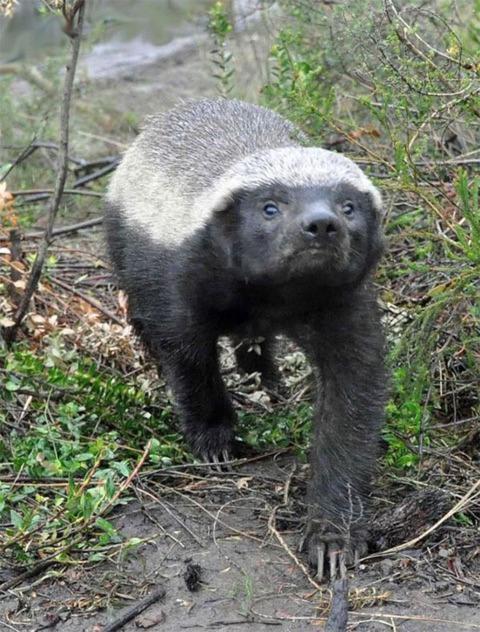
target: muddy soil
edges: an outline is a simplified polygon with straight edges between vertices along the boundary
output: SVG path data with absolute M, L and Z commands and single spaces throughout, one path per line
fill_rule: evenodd
M 53 629 L 69 632 L 98 632 L 159 585 L 165 589 L 165 595 L 121 629 L 128 631 L 147 629 L 169 632 L 181 630 L 225 630 L 229 632 L 323 629 L 330 597 L 327 584 L 318 590 L 305 574 L 297 550 L 303 515 L 301 500 L 304 487 L 305 472 L 292 455 L 281 455 L 234 468 L 232 472 L 215 473 L 200 467 L 190 471 L 179 469 L 139 483 L 135 490 L 138 497 L 120 510 L 112 521 L 125 538 L 138 537 L 146 541 L 119 562 L 86 567 L 75 566 L 62 570 L 53 568 L 44 576 L 35 580 L 25 592 L 19 587 L 0 603 L 0 630 L 36 630 Z M 363 562 L 355 573 L 350 573 L 350 602 L 349 629 L 366 631 L 397 630 L 404 632 L 448 632 L 480 629 L 479 586 L 469 586 L 467 582 L 435 582 L 428 574 L 428 556 L 416 551 L 406 551 L 383 560 Z M 285 499 L 287 480 L 290 491 Z M 178 485 L 182 478 L 190 483 Z

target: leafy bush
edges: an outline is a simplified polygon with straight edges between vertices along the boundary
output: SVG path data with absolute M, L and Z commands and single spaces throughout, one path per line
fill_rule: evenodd
M 389 254 L 378 276 L 389 322 L 400 308 L 408 323 L 390 347 L 394 379 L 389 415 L 387 462 L 408 467 L 417 461 L 420 442 L 424 448 L 428 439 L 428 420 L 432 417 L 475 417 L 478 413 L 478 376 L 480 372 L 480 335 L 478 304 L 480 289 L 478 178 L 474 174 L 480 160 L 480 120 L 479 55 L 480 3 L 463 2 L 397 6 L 393 1 L 363 0 L 359 2 L 326 6 L 310 0 L 282 2 L 288 26 L 280 29 L 270 55 L 271 80 L 262 93 L 266 103 L 296 121 L 315 143 L 350 154 L 384 191 L 388 220 Z M 461 377 L 462 391 L 455 388 Z

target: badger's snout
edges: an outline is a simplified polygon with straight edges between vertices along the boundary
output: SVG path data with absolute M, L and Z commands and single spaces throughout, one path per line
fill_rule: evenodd
M 311 245 L 323 245 L 327 243 L 333 243 L 340 239 L 342 235 L 342 226 L 338 217 L 330 210 L 324 206 L 319 206 L 304 212 L 300 217 L 300 231 L 304 240 Z

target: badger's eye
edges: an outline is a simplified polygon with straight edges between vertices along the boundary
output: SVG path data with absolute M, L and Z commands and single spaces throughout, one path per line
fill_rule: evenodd
M 270 202 L 266 204 L 265 204 L 263 208 L 263 212 L 265 216 L 266 217 L 270 219 L 271 218 L 272 218 L 279 213 L 279 209 L 274 203 Z
M 342 208 L 343 213 L 347 216 L 351 216 L 354 212 L 355 211 L 355 207 L 352 201 L 348 200 L 343 203 Z

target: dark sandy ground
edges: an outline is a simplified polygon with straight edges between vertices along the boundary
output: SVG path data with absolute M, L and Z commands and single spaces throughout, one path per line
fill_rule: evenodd
M 189 473 L 181 469 L 139 483 L 136 489 L 139 497 L 121 509 L 114 521 L 125 538 L 136 537 L 144 539 L 144 543 L 116 564 L 103 563 L 92 568 L 76 566 L 61 571 L 54 569 L 32 583 L 25 593 L 19 587 L 0 603 L 0 630 L 37 630 L 51 629 L 72 632 L 100 632 L 104 626 L 157 587 L 165 588 L 165 595 L 122 629 L 128 630 L 148 629 L 169 632 L 180 630 L 225 630 L 229 632 L 322 629 L 329 599 L 328 587 L 324 584 L 319 591 L 309 580 L 295 558 L 302 512 L 301 504 L 304 472 L 291 456 L 281 455 L 218 474 L 199 468 Z M 440 632 L 480 629 L 479 589 L 465 581 L 438 582 L 428 574 L 429 555 L 418 551 L 406 551 L 386 559 L 362 563 L 356 573 L 350 575 L 350 598 L 352 606 L 348 629 L 365 631 Z M 285 498 L 285 484 L 290 490 Z

